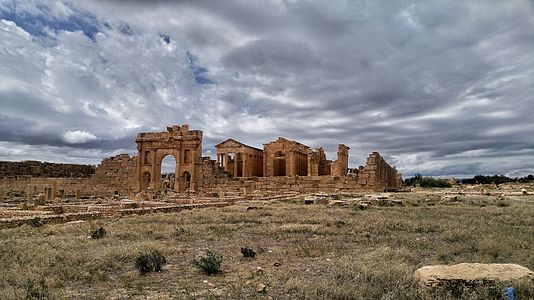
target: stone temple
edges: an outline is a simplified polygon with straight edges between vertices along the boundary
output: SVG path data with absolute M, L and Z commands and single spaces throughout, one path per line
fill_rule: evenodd
M 232 139 L 227 139 L 216 145 L 216 159 L 202 156 L 203 131 L 199 130 L 190 130 L 188 125 L 171 125 L 166 131 L 138 133 L 136 139 L 138 154 L 132 157 L 127 154 L 122 154 L 104 159 L 96 168 L 88 166 L 31 162 L 0 162 L 0 184 L 5 193 L 25 195 L 31 185 L 32 191 L 43 191 L 48 201 L 60 197 L 74 197 L 79 198 L 90 197 L 133 196 L 141 192 L 156 194 L 172 192 L 179 193 L 212 194 L 239 194 L 244 195 L 256 192 L 332 193 L 341 192 L 380 192 L 402 188 L 402 179 L 396 168 L 389 165 L 377 151 L 368 156 L 365 166 L 350 168 L 348 164 L 349 146 L 338 144 L 337 159 L 327 160 L 323 147 L 314 149 L 307 145 L 280 137 L 273 141 L 263 144 L 263 149 L 256 148 Z M 173 174 L 162 174 L 162 161 L 169 155 L 173 157 L 176 163 Z
M 138 133 L 136 141 L 138 152 L 136 163 L 137 190 L 160 190 L 165 188 L 161 175 L 161 164 L 166 155 L 172 155 L 176 161 L 175 174 L 172 185 L 175 192 L 196 191 L 210 192 L 268 190 L 290 190 L 300 192 L 311 192 L 322 191 L 326 192 L 345 191 L 382 191 L 402 187 L 402 178 L 395 168 L 388 165 L 376 151 L 369 155 L 366 165 L 351 170 L 348 165 L 348 146 L 338 144 L 337 160 L 327 160 L 323 148 L 314 149 L 301 143 L 280 137 L 276 140 L 263 145 L 263 150 L 253 147 L 232 139 L 228 139 L 216 145 L 216 160 L 202 156 L 202 130 L 190 130 L 188 125 L 173 125 L 163 132 Z

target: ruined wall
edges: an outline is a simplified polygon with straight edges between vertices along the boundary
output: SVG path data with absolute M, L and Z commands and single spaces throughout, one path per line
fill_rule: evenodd
M 374 190 L 379 191 L 384 191 L 390 189 L 396 189 L 402 187 L 402 178 L 400 173 L 398 173 L 395 167 L 391 167 L 378 152 L 373 152 L 368 156 L 366 164 L 364 168 L 358 174 L 358 178 L 363 178 L 367 181 L 369 186 Z
M 305 193 L 326 192 L 330 193 L 339 192 L 369 192 L 373 191 L 382 192 L 388 190 L 402 187 L 402 178 L 393 167 L 389 166 L 381 156 L 376 151 L 369 155 L 366 165 L 358 172 L 344 176 L 297 176 L 263 177 L 237 178 L 226 178 L 219 176 L 205 176 L 203 179 L 202 191 L 207 192 L 245 192 L 249 193 L 258 190 L 283 192 L 294 191 Z
M 48 196 L 48 189 L 50 191 L 50 196 L 46 198 L 50 201 L 57 197 L 72 197 L 85 197 L 92 196 L 103 197 L 111 194 L 105 186 L 94 185 L 91 178 L 33 178 L 29 177 L 23 178 L 0 178 L 0 186 L 4 188 L 6 197 L 26 197 L 28 192 L 28 187 L 32 186 L 33 193 L 35 196 L 41 193 Z M 54 190 L 55 195 L 51 193 Z
M 59 178 L 72 177 L 89 177 L 95 173 L 95 166 L 91 165 L 69 164 L 52 163 L 36 161 L 26 161 L 18 162 L 0 161 L 0 177 L 15 177 L 20 176 L 43 177 Z
M 137 190 L 137 157 L 132 157 L 127 154 L 119 154 L 119 155 L 107 158 L 104 159 L 98 166 L 92 180 L 93 185 L 105 187 L 109 190 L 122 195 L 133 195 Z
M 91 196 L 100 197 L 105 197 L 115 195 L 132 195 L 136 192 L 137 184 L 136 171 L 137 161 L 137 157 L 131 157 L 127 154 L 121 154 L 113 157 L 105 158 L 98 166 L 94 174 L 87 177 L 62 178 L 21 176 L 11 177 L 0 177 L 0 186 L 4 188 L 6 196 L 15 196 L 26 197 L 28 192 L 28 186 L 32 186 L 34 196 L 42 193 L 52 200 L 56 197 L 87 197 Z
M 346 176 L 348 172 L 349 168 L 348 167 L 349 154 L 348 152 L 350 148 L 342 144 L 339 144 L 338 147 L 337 156 L 337 160 L 331 163 L 331 175 L 338 176 Z
M 232 174 L 222 168 L 215 160 L 211 160 L 210 157 L 202 157 L 202 167 L 201 171 L 202 177 L 200 181 L 198 186 L 199 190 L 203 190 L 205 184 L 209 185 L 213 183 L 217 182 L 217 180 L 227 180 L 233 177 Z

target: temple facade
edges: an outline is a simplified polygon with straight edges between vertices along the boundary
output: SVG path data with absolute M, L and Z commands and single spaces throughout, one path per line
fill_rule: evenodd
M 337 160 L 327 160 L 323 147 L 314 149 L 299 142 L 280 137 L 276 140 L 263 145 L 263 150 L 250 146 L 231 138 L 216 145 L 216 160 L 212 160 L 208 157 L 202 157 L 202 141 L 203 133 L 199 130 L 189 130 L 189 125 L 173 125 L 168 127 L 167 131 L 139 133 L 136 140 L 138 152 L 137 160 L 137 185 L 139 190 L 152 189 L 158 190 L 162 188 L 161 165 L 164 158 L 169 155 L 173 156 L 176 162 L 174 181 L 172 185 L 177 192 L 206 190 L 222 183 L 233 186 L 231 179 L 246 178 L 310 177 L 319 178 L 326 183 L 333 178 L 351 178 L 352 185 L 346 180 L 347 189 L 373 189 L 378 186 L 382 189 L 399 188 L 402 184 L 402 180 L 396 169 L 388 165 L 376 151 L 372 154 L 369 166 L 350 169 L 348 152 L 350 148 L 343 144 L 338 144 Z M 353 180 L 359 176 L 359 180 Z

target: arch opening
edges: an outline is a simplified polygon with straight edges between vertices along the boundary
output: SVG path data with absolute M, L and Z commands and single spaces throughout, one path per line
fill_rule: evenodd
M 177 191 L 178 187 L 176 183 L 176 174 L 177 162 L 173 155 L 170 154 L 163 157 L 160 164 L 161 184 L 163 192 L 166 193 L 173 191 Z

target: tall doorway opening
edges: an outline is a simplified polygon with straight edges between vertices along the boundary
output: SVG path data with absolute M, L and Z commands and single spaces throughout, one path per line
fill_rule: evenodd
M 285 155 L 280 151 L 279 151 L 275 153 L 273 161 L 273 176 L 286 176 L 286 162 Z
M 175 158 L 171 155 L 167 155 L 162 159 L 161 164 L 161 179 L 160 177 L 162 189 L 165 194 L 169 192 L 177 192 L 178 186 L 176 186 L 176 172 L 177 162 Z

